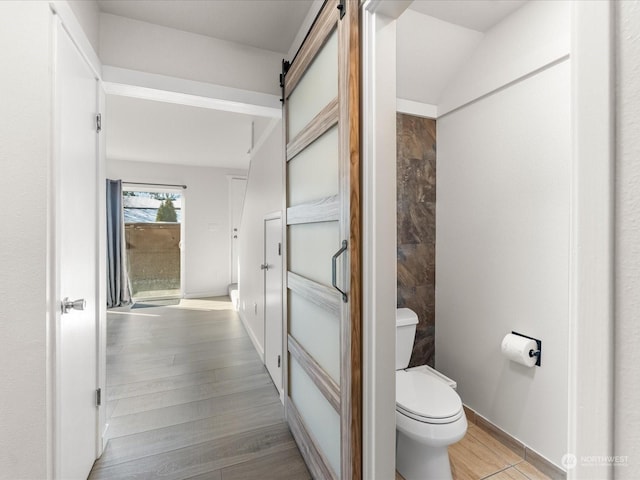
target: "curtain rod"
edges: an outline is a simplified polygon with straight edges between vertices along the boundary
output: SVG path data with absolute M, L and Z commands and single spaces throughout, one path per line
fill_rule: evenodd
M 130 182 L 124 181 L 121 183 L 128 185 L 135 185 L 152 186 L 156 186 L 175 187 L 179 187 L 183 189 L 187 189 L 187 186 L 185 185 L 164 184 L 158 183 L 136 182 Z

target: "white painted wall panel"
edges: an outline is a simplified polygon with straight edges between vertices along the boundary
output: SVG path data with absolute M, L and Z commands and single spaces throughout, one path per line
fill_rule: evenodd
M 257 145 L 255 150 L 252 154 L 242 218 L 239 248 L 239 312 L 259 352 L 262 353 L 264 346 L 264 290 L 263 271 L 259 268 L 264 259 L 264 216 L 281 210 L 283 202 L 283 169 L 282 124 L 278 119 L 266 129 L 266 140 L 261 145 Z
M 454 77 L 450 78 L 439 99 L 438 106 L 438 115 L 442 115 L 498 88 L 568 54 L 570 46 L 571 2 L 561 0 L 552 2 L 529 2 L 487 32 L 476 50 Z M 434 71 L 439 69 L 434 65 Z
M 637 369 L 640 364 L 640 294 L 640 216 L 640 136 L 640 92 L 637 87 L 640 76 L 640 0 L 617 2 L 616 20 L 618 31 L 616 42 L 618 55 L 617 70 L 618 87 L 616 105 L 617 109 L 616 220 L 616 267 L 615 386 L 615 435 L 614 446 L 616 455 L 627 456 L 627 466 L 615 469 L 615 479 L 634 480 L 640 470 L 640 401 L 640 376 Z
M 96 0 L 67 0 L 70 7 L 75 15 L 92 47 L 95 52 L 99 52 L 100 11 Z
M 458 382 L 458 390 L 464 402 L 497 425 L 558 465 L 567 448 L 568 288 L 570 182 L 569 169 L 571 155 L 570 92 L 570 67 L 567 61 L 438 120 L 436 287 L 436 368 Z M 501 340 L 511 329 L 543 340 L 542 367 L 529 369 L 504 359 L 500 351 Z
M 51 107 L 52 103 L 51 72 L 51 12 L 46 2 L 0 2 L 0 81 L 2 92 L 0 96 L 0 198 L 4 206 L 0 239 L 0 287 L 3 297 L 0 307 L 0 383 L 2 390 L 0 404 L 0 479 L 47 478 L 48 411 L 47 376 L 47 301 L 47 248 L 48 242 L 47 219 L 49 164 L 51 156 Z
M 442 115 L 498 88 L 568 54 L 570 49 L 571 2 L 564 0 L 556 1 L 530 1 L 487 32 L 476 50 L 454 77 L 450 78 L 438 101 L 438 114 Z M 434 65 L 429 70 L 438 71 L 438 66 Z
M 442 93 L 456 73 L 473 54 L 475 49 L 484 36 L 482 33 L 452 24 L 408 9 L 397 19 L 397 94 L 398 98 L 434 105 L 438 104 Z
M 498 88 L 546 64 L 568 55 L 570 46 L 570 22 L 571 2 L 564 0 L 551 2 L 535 1 L 528 2 L 487 32 L 483 33 L 437 19 L 408 9 L 397 20 L 397 95 L 399 99 L 437 106 L 437 115 L 442 115 Z
M 205 36 L 104 13 L 100 15 L 99 55 L 103 64 L 118 67 L 181 78 L 259 92 L 280 95 L 278 80 L 283 54 L 241 45 Z

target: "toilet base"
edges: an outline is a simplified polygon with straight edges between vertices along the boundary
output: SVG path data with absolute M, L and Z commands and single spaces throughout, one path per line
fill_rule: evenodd
M 420 443 L 410 438 L 401 432 L 397 431 L 396 458 L 396 467 L 398 472 L 403 476 L 405 480 L 452 480 L 452 476 L 447 446 L 437 447 L 431 447 Z

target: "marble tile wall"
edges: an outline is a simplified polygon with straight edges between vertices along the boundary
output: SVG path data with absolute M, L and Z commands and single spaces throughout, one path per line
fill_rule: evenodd
M 436 188 L 436 120 L 397 113 L 397 272 L 397 306 L 410 308 L 417 313 L 419 320 L 410 366 L 426 364 L 433 366 L 435 349 L 435 224 Z

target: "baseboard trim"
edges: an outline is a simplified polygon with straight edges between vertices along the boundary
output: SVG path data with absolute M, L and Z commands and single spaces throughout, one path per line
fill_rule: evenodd
M 190 299 L 200 298 L 215 297 L 223 297 L 228 296 L 228 292 L 226 287 L 221 289 L 209 291 L 202 292 L 188 293 L 184 292 L 183 298 Z
M 464 408 L 468 423 L 476 425 L 489 433 L 501 443 L 515 453 L 553 480 L 566 480 L 567 476 L 566 472 L 534 450 L 529 447 L 488 420 L 464 404 Z
M 256 350 L 259 355 L 262 362 L 265 363 L 264 351 L 255 335 L 253 331 L 246 320 L 242 311 L 237 311 L 239 317 L 248 335 Z
M 109 440 L 108 433 L 109 427 L 109 423 L 106 423 L 102 433 L 101 441 L 102 443 L 102 447 L 101 451 L 103 454 L 106 450 Z

